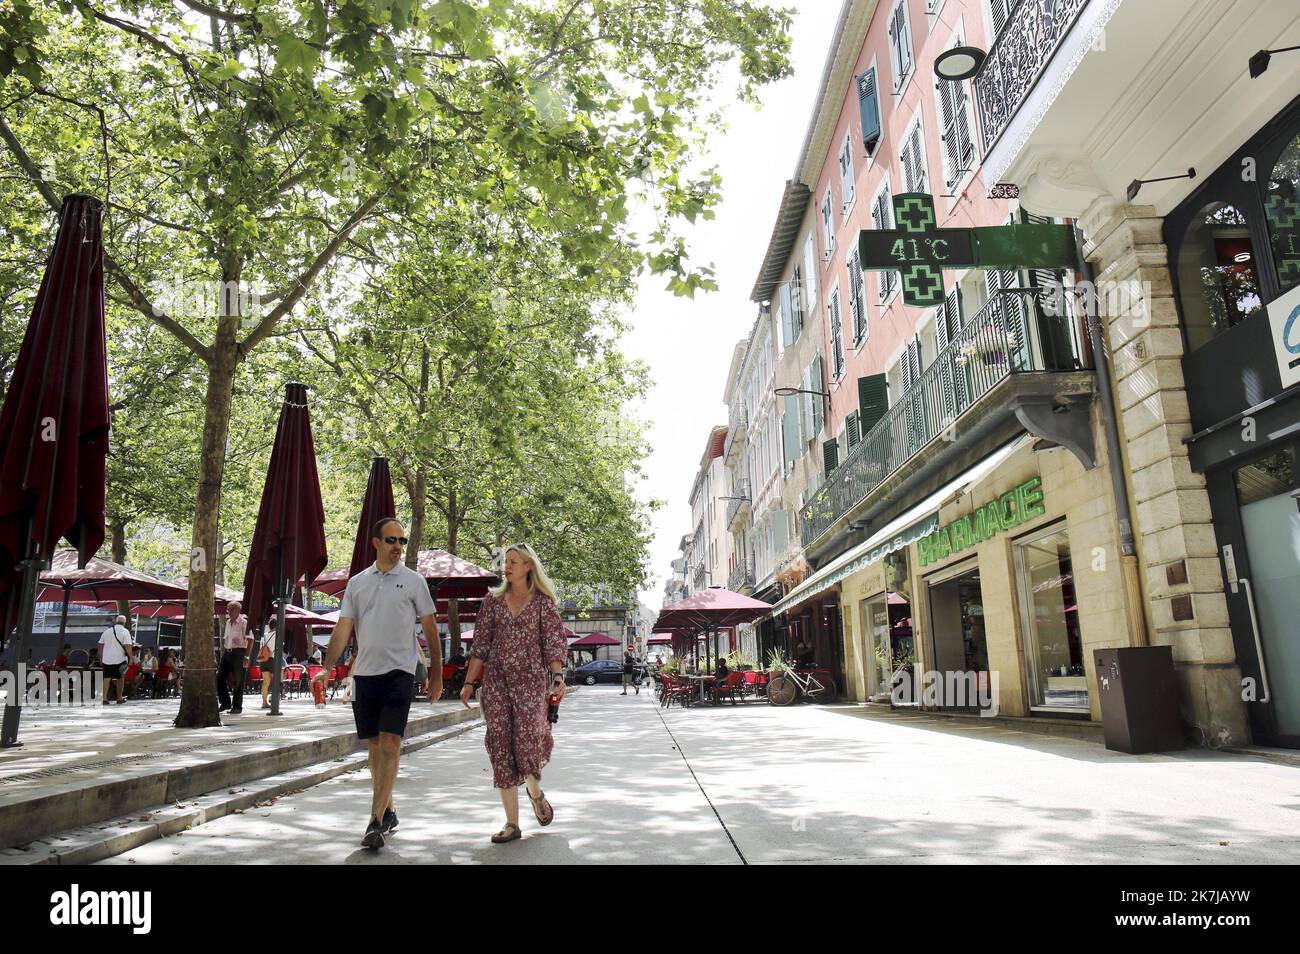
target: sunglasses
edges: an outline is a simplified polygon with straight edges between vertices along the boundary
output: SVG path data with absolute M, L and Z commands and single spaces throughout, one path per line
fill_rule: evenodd
M 386 536 L 381 539 L 384 543 L 389 545 L 398 544 L 405 546 L 409 542 L 407 537 Z

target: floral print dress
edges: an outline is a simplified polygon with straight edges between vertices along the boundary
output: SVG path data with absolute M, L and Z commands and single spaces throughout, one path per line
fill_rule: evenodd
M 550 760 L 553 744 L 550 724 L 547 718 L 548 672 L 551 662 L 564 662 L 567 656 L 567 639 L 554 601 L 536 591 L 517 617 L 512 615 L 505 598 L 488 594 L 481 605 L 474 627 L 471 657 L 483 661 L 484 669 L 479 697 L 486 724 L 486 746 L 493 768 L 495 788 L 508 788 L 523 785 L 528 774 L 540 779 L 542 767 Z

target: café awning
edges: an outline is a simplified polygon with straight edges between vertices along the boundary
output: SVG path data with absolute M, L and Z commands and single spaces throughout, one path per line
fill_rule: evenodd
M 937 529 L 939 508 L 954 494 L 964 493 L 1034 439 L 1031 435 L 1025 434 L 1011 441 L 889 522 L 863 542 L 851 548 L 831 561 L 797 586 L 773 607 L 773 615 L 789 611 L 895 551 L 903 548 Z

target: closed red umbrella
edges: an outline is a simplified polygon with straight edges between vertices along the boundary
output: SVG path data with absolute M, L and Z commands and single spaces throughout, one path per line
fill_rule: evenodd
M 280 667 L 285 629 L 285 607 L 294 585 L 301 579 L 311 584 L 327 564 L 324 513 L 307 402 L 307 386 L 293 382 L 287 384 L 255 529 L 244 584 L 244 608 L 252 625 L 262 626 L 270 614 L 273 601 L 279 601 L 271 714 L 279 715 Z
M 374 525 L 380 519 L 397 516 L 391 477 L 386 457 L 374 457 L 372 463 L 361 511 L 359 523 L 347 579 L 358 574 L 375 562 L 376 555 L 372 543 Z
M 103 282 L 102 203 L 89 195 L 67 195 L 61 208 L 59 228 L 0 412 L 0 635 L 4 642 L 16 623 L 18 632 L 10 659 L 13 666 L 25 663 L 32 625 L 38 574 L 53 554 L 59 539 L 64 537 L 76 548 L 81 565 L 99 550 L 105 535 L 105 466 L 108 449 L 109 418 Z M 0 746 L 16 745 L 20 706 L 5 706 Z

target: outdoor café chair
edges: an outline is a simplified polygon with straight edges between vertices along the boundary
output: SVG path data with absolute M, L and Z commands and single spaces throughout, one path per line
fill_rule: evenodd
M 713 699 L 716 704 L 724 697 L 729 697 L 734 706 L 737 702 L 737 697 L 743 686 L 744 682 L 743 678 L 744 674 L 739 672 L 730 672 L 725 682 L 720 685 L 714 684 L 711 688 Z
M 301 691 L 300 686 L 301 680 L 305 673 L 305 667 L 299 664 L 292 664 L 284 667 L 282 674 L 282 690 L 288 698 Z

